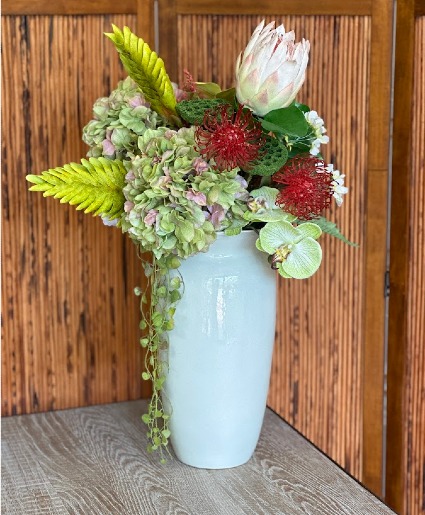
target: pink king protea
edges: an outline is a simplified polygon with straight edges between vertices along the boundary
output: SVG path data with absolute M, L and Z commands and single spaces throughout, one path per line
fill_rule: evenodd
M 293 101 L 304 81 L 310 46 L 309 41 L 303 40 L 295 45 L 295 36 L 293 30 L 286 33 L 282 24 L 274 30 L 274 21 L 264 28 L 264 20 L 254 31 L 244 52 L 239 55 L 236 65 L 236 94 L 238 101 L 248 107 L 259 116 L 264 116 L 270 111 L 289 106 Z

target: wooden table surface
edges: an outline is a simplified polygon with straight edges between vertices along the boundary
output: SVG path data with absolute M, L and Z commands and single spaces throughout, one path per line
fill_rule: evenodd
M 246 465 L 226 470 L 210 470 L 196 469 L 182 464 L 174 459 L 161 466 L 157 457 L 146 453 L 145 427 L 140 418 L 146 407 L 144 400 L 30 415 L 16 416 L 2 419 L 2 515 L 61 514 L 107 515 L 144 514 L 173 515 L 178 514 L 209 515 L 268 514 L 272 515 L 313 514 L 335 515 L 352 514 L 391 514 L 394 513 L 271 411 L 267 411 L 260 440 L 253 458 Z

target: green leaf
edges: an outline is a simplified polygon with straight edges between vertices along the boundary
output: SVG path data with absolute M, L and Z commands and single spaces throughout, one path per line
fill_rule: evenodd
M 112 25 L 113 33 L 104 33 L 114 44 L 120 55 L 120 58 L 128 74 L 138 85 L 141 89 L 146 99 L 150 104 L 152 109 L 174 124 L 181 125 L 175 109 L 176 101 L 171 82 L 165 68 L 163 60 L 155 53 L 143 39 L 137 37 L 128 27 L 124 27 L 122 32 L 116 25 Z
M 263 128 L 267 131 L 271 131 L 280 134 L 291 135 L 299 137 L 303 137 L 308 133 L 309 125 L 303 113 L 295 104 L 288 107 L 274 110 L 266 114 L 262 122 Z
M 221 92 L 221 88 L 218 84 L 211 82 L 195 82 L 195 84 L 196 92 L 206 96 L 212 98 L 216 96 Z
M 122 162 L 118 160 L 113 161 L 103 158 L 92 158 L 88 160 L 82 159 L 80 164 L 72 163 L 43 172 L 39 175 L 27 175 L 26 179 L 35 185 L 30 187 L 30 191 L 41 191 L 45 197 L 50 196 L 59 199 L 61 203 L 67 203 L 77 206 L 76 210 L 82 210 L 86 213 L 105 216 L 112 220 L 120 217 L 124 211 L 125 198 L 123 193 L 126 171 Z
M 142 420 L 145 424 L 149 424 L 149 423 L 151 419 L 150 415 L 148 414 L 143 414 L 141 418 Z
M 161 326 L 163 324 L 164 320 L 164 318 L 162 314 L 158 312 L 155 312 L 152 316 L 152 325 L 157 328 Z
M 334 222 L 328 220 L 324 217 L 318 217 L 320 218 L 313 219 L 312 222 L 321 228 L 322 231 L 334 237 L 339 239 L 345 243 L 351 246 L 355 247 L 359 247 L 358 244 L 347 239 L 339 230 L 337 226 Z M 299 228 L 300 228 L 305 224 L 300 224 Z
M 156 379 L 154 383 L 154 385 L 157 390 L 161 390 L 164 382 L 165 381 L 165 377 L 159 377 L 161 378 Z M 156 415 L 157 418 L 159 415 Z M 162 414 L 160 415 L 161 417 L 162 415 Z
M 170 302 L 173 303 L 178 302 L 176 301 L 180 300 L 181 296 L 180 292 L 178 290 L 174 290 L 170 292 Z
M 311 111 L 310 107 L 304 104 L 303 104 L 296 102 L 295 101 L 295 106 L 304 113 L 310 112 Z
M 224 90 L 217 94 L 216 97 L 222 99 L 223 99 L 232 105 L 234 104 L 236 93 L 236 89 L 234 88 L 229 88 L 231 89 Z
M 180 277 L 173 277 L 170 281 L 170 288 L 175 289 L 177 289 L 181 287 L 181 285 L 182 281 L 181 281 Z
M 266 136 L 266 141 L 261 150 L 261 157 L 256 161 L 254 163 L 253 167 L 248 170 L 251 175 L 270 176 L 279 170 L 286 162 L 288 158 L 288 151 L 286 147 L 278 138 Z
M 149 343 L 149 338 L 141 338 L 140 340 L 140 344 L 143 348 L 147 347 L 147 346 Z

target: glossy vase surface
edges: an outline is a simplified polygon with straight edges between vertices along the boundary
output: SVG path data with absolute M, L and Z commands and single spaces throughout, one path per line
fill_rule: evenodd
M 170 331 L 168 359 L 169 370 L 164 390 L 164 401 L 172 410 L 170 423 L 172 445 L 178 460 L 195 467 L 216 469 L 235 467 L 248 461 L 255 449 L 260 433 L 265 411 L 270 375 L 275 329 L 276 303 L 276 275 L 268 263 L 266 254 L 259 252 L 254 245 L 258 235 L 253 231 L 243 231 L 239 236 L 227 236 L 220 234 L 207 253 L 200 253 L 184 261 L 179 269 L 184 282 L 184 294 L 177 306 L 174 329 Z

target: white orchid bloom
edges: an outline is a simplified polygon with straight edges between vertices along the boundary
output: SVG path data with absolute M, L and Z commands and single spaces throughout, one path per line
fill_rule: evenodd
M 294 100 L 304 81 L 310 46 L 309 41 L 303 40 L 295 45 L 295 35 L 293 31 L 286 33 L 282 24 L 274 30 L 274 21 L 264 28 L 264 20 L 254 31 L 244 52 L 239 55 L 236 64 L 236 94 L 238 101 L 248 107 L 259 116 L 264 116 L 270 111 L 289 106 Z

